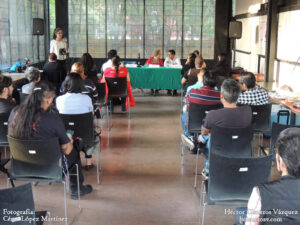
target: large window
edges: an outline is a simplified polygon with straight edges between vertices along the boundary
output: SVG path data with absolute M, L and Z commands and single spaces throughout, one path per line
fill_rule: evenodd
M 39 36 L 32 36 L 32 18 L 44 18 L 44 0 L 25 0 L 21 1 L 15 0 L 1 0 L 0 9 L 0 53 L 1 51 L 0 60 L 0 69 L 6 69 L 15 63 L 19 61 L 24 62 L 24 58 L 29 58 L 33 63 L 45 60 L 44 35 Z M 37 45 L 39 37 L 39 49 Z
M 112 49 L 116 49 L 121 58 L 136 58 L 140 55 L 141 58 L 147 58 L 152 55 L 155 49 L 161 49 L 165 58 L 169 49 L 174 49 L 178 57 L 182 58 L 186 58 L 189 53 L 197 49 L 201 51 L 204 58 L 211 59 L 214 57 L 214 42 L 215 0 L 191 0 L 187 1 L 179 0 L 89 0 L 85 1 L 79 0 L 68 0 L 69 4 L 69 31 L 70 57 L 79 57 L 85 52 L 89 52 L 94 58 L 105 58 L 108 50 Z

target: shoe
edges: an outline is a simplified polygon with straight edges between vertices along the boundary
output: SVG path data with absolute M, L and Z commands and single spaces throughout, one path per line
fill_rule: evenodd
M 159 92 L 159 90 L 155 90 L 154 95 L 157 95 Z
M 185 136 L 187 135 L 181 134 L 181 139 L 184 146 L 188 147 L 190 151 L 194 149 L 195 147 L 193 140 L 193 137 L 192 136 L 190 137 Z
M 93 190 L 92 186 L 88 184 L 89 185 L 82 185 L 80 188 L 80 197 L 81 197 L 92 192 Z M 70 196 L 71 199 L 77 200 L 78 198 L 78 192 L 77 190 L 75 191 L 71 191 Z
M 177 96 L 178 95 L 177 90 L 174 90 L 172 95 L 175 96 Z
M 171 90 L 169 90 L 166 92 L 168 93 L 166 94 L 171 96 L 172 95 Z
M 203 169 L 201 173 L 201 174 L 204 178 L 206 181 L 209 177 L 209 175 L 208 171 L 207 171 Z
M 154 95 L 154 89 L 151 89 L 151 95 Z
M 92 169 L 93 167 L 94 169 L 94 165 L 90 164 L 92 165 L 87 165 L 83 168 L 87 171 L 88 171 Z

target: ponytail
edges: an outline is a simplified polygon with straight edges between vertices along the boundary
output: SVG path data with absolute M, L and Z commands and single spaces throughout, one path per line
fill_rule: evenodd
M 118 77 L 119 67 L 121 65 L 120 58 L 119 56 L 116 56 L 112 58 L 112 64 L 115 68 L 116 72 L 116 77 Z

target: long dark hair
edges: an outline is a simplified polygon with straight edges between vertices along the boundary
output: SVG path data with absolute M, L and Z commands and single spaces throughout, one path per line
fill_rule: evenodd
M 23 139 L 31 139 L 33 130 L 33 125 L 36 121 L 38 117 L 43 110 L 41 106 L 44 99 L 50 98 L 55 96 L 55 90 L 53 86 L 49 82 L 45 81 L 40 81 L 42 82 L 37 83 L 34 88 L 32 93 L 28 96 L 25 102 L 21 105 L 18 108 L 14 109 L 15 113 L 14 117 L 9 127 L 8 131 L 8 135 L 16 138 Z
M 78 73 L 70 73 L 66 78 L 64 84 L 64 88 L 63 93 L 82 93 L 84 90 L 84 83 L 81 77 Z
M 56 35 L 57 32 L 59 31 L 63 31 L 63 29 L 58 27 L 54 29 L 53 36 L 54 41 L 55 40 L 57 36 Z
M 85 74 L 87 74 L 87 72 L 92 70 L 94 63 L 92 56 L 88 53 L 84 53 L 81 58 L 80 61 L 83 64 L 84 68 Z
M 116 77 L 118 77 L 119 67 L 121 64 L 120 57 L 118 56 L 114 56 L 116 57 L 112 58 L 112 64 L 115 68 L 116 72 Z
M 189 66 L 191 69 L 195 68 L 195 64 L 196 54 L 192 53 L 189 54 L 190 61 L 189 62 Z

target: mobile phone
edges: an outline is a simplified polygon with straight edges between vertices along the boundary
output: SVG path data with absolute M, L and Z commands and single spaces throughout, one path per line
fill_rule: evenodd
M 74 133 L 74 131 L 72 130 L 67 130 L 66 132 L 67 136 L 72 137 Z

